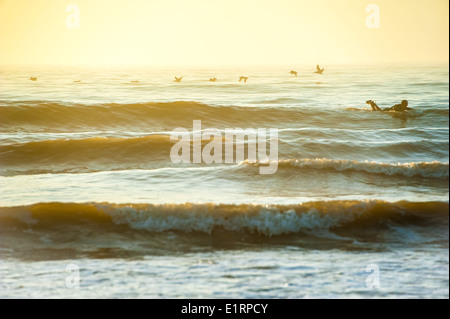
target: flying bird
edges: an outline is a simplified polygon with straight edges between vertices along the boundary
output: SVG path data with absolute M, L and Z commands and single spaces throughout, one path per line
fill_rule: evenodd
M 243 80 L 245 84 L 247 82 L 248 78 L 249 77 L 242 76 L 239 78 L 239 82 L 241 82 Z
M 291 75 L 295 75 L 296 78 L 298 74 L 297 71 L 295 71 L 291 70 L 290 73 Z
M 323 67 L 322 70 L 318 64 L 316 67 L 316 71 L 313 73 L 322 74 L 323 74 L 323 73 L 325 69 Z
M 178 78 L 178 77 L 175 76 L 175 78 L 174 82 L 181 82 L 181 81 L 183 77 Z

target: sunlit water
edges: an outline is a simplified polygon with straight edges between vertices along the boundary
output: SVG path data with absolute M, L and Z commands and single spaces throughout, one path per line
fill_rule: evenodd
M 298 69 L 299 77 L 290 76 L 289 69 L 222 69 L 82 68 L 0 68 L 0 83 L 0 297 L 288 297 L 448 297 L 448 223 L 449 99 L 448 66 L 412 67 L 329 67 L 322 76 L 307 68 Z M 193 129 L 193 120 L 202 120 L 202 129 L 215 128 L 222 132 L 229 128 L 277 128 L 279 137 L 278 165 L 276 174 L 260 175 L 260 166 L 247 161 L 231 164 L 174 164 L 169 157 L 174 142 L 168 138 L 174 128 Z M 407 99 L 413 111 L 403 114 L 368 111 L 367 99 L 373 99 L 383 108 Z M 80 266 L 81 286 L 78 290 L 66 288 L 67 264 Z M 366 285 L 366 267 L 375 263 L 380 270 L 380 288 L 372 289 Z M 237 81 L 241 75 L 250 77 L 247 83 Z M 175 75 L 184 77 L 181 83 L 172 82 Z

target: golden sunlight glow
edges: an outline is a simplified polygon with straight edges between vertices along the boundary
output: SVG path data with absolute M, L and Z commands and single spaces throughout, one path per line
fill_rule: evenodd
M 448 0 L 338 0 L 127 0 L 0 0 L 0 64 L 136 64 L 159 65 L 257 65 L 355 63 L 440 62 L 449 62 Z M 380 28 L 371 29 L 366 26 L 367 13 L 365 8 L 372 3 L 378 5 L 380 12 Z M 68 15 L 65 8 L 70 4 L 76 4 L 80 11 L 80 28 L 68 28 L 66 22 Z

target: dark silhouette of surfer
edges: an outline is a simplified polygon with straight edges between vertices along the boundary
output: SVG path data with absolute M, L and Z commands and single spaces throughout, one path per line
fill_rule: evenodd
M 373 101 L 371 100 L 366 101 L 366 103 L 370 105 L 373 112 L 374 111 L 389 111 L 404 112 L 413 109 L 408 107 L 408 101 L 406 100 L 401 100 L 403 101 L 399 104 L 394 105 L 394 106 L 382 109 Z

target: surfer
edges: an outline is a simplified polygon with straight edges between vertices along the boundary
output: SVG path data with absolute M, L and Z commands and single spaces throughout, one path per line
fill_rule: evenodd
M 408 101 L 406 100 L 401 100 L 403 101 L 399 104 L 394 105 L 394 106 L 383 109 L 380 108 L 374 101 L 370 100 L 369 100 L 365 102 L 371 106 L 372 111 L 389 111 L 404 112 L 412 109 L 408 107 Z
M 297 71 L 292 70 L 291 69 L 290 74 L 295 76 L 296 78 L 298 75 Z
M 245 84 L 247 82 L 248 78 L 249 77 L 242 76 L 239 78 L 239 82 L 241 82 L 243 80 Z

